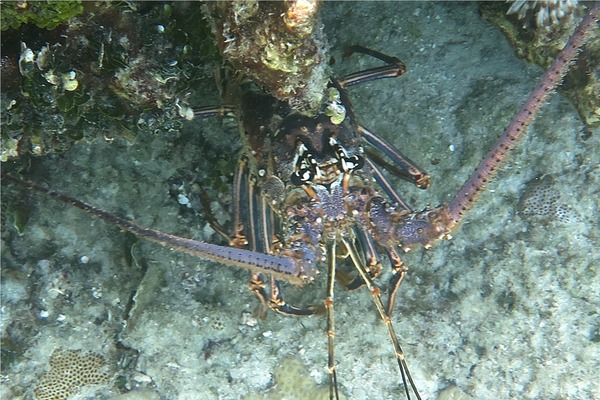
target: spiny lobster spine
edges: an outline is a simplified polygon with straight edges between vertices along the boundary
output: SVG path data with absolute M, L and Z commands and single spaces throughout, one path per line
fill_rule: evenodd
M 539 84 L 507 127 L 495 145 L 487 154 L 450 203 L 448 207 L 451 225 L 449 230 L 458 225 L 464 215 L 470 208 L 484 188 L 486 184 L 496 173 L 500 166 L 525 133 L 549 95 L 561 84 L 564 77 L 576 59 L 586 41 L 593 26 L 597 24 L 600 17 L 600 3 L 596 2 L 580 23 Z

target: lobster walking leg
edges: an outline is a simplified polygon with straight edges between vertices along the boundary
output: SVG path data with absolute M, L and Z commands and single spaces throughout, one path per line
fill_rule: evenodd
M 386 310 L 388 315 L 391 316 L 393 313 L 396 295 L 399 288 L 408 271 L 408 267 L 402 261 L 398 253 L 394 247 L 387 247 L 386 250 L 390 261 L 393 274 L 389 281 L 388 302 Z
M 385 78 L 395 78 L 401 76 L 406 72 L 406 67 L 402 61 L 398 58 L 389 56 L 377 51 L 356 45 L 357 46 L 351 46 L 346 53 L 349 55 L 356 53 L 361 53 L 378 59 L 386 63 L 386 65 L 381 67 L 377 67 L 347 75 L 337 80 L 341 88 L 345 88 L 354 85 Z
M 425 189 L 429 186 L 430 176 L 412 161 L 379 135 L 357 123 L 352 113 L 349 114 L 357 132 L 365 142 L 388 157 L 393 162 L 392 166 L 399 169 L 401 177 L 415 184 L 419 187 Z M 379 52 L 359 46 L 353 46 L 348 53 L 360 53 L 374 57 L 386 63 L 387 65 L 351 74 L 333 81 L 333 86 L 338 88 L 345 103 L 350 104 L 344 91 L 347 87 L 379 79 L 400 77 L 406 70 L 405 65 L 397 58 L 388 56 Z M 393 202 L 405 213 L 412 213 L 411 207 L 403 200 L 383 173 L 375 161 L 380 156 L 368 154 L 365 162 L 373 177 L 378 184 Z M 401 260 L 398 254 L 392 246 L 385 246 L 394 274 L 390 279 L 387 312 L 390 316 L 393 308 L 396 293 L 407 272 L 407 267 Z M 349 289 L 355 289 L 365 284 L 363 278 L 359 275 L 345 286 Z M 367 241 L 371 241 L 368 234 L 359 230 L 358 235 L 364 245 Z M 368 272 L 372 281 L 376 277 L 370 269 Z M 362 221 L 363 226 L 369 225 L 367 221 Z
M 407 399 L 411 399 L 409 386 L 415 394 L 417 399 L 421 399 L 415 384 L 408 368 L 403 351 L 398 341 L 396 333 L 390 316 L 384 307 L 379 288 L 360 261 L 356 247 L 353 242 L 343 238 L 342 240 L 348 250 L 354 264 L 359 273 L 373 297 L 373 299 L 381 319 L 387 326 L 390 339 L 394 348 L 399 368 L 400 369 Z
M 356 237 L 359 242 L 361 250 L 361 255 L 365 256 L 363 261 L 362 257 L 360 261 L 364 262 L 365 268 L 372 279 L 376 279 L 382 271 L 382 266 L 378 256 L 375 244 L 369 234 L 361 227 L 356 227 L 354 230 Z M 364 281 L 360 275 L 357 275 L 354 280 L 345 285 L 347 289 L 352 290 L 356 289 L 364 285 Z
M 408 204 L 397 192 L 394 188 L 391 183 L 383 174 L 379 167 L 368 156 L 365 160 L 365 162 L 369 167 L 374 177 L 378 184 L 393 202 L 398 205 L 404 210 L 408 212 L 413 212 L 412 208 Z
M 406 174 L 402 176 L 420 188 L 425 189 L 429 186 L 430 176 L 412 161 L 384 139 L 375 133 L 358 124 L 357 128 L 362 137 L 369 143 L 387 156 Z
M 224 231 L 214 218 L 210 218 L 210 207 L 204 207 L 212 227 L 223 236 L 229 240 L 231 246 L 238 248 L 250 247 L 251 251 L 257 253 L 272 254 L 272 246 L 275 236 L 273 229 L 274 225 L 272 211 L 266 203 L 266 199 L 259 191 L 256 184 L 256 177 L 250 175 L 247 156 L 241 155 L 234 179 L 233 202 L 233 222 L 234 232 L 231 238 Z M 270 289 L 268 290 L 262 272 L 253 272 L 250 281 L 249 288 L 258 298 L 263 308 L 270 308 L 279 314 L 295 316 L 306 316 L 322 313 L 321 309 L 315 306 L 301 307 L 296 307 L 285 302 L 281 292 L 280 285 L 274 277 L 270 276 Z M 236 110 L 234 106 L 210 106 L 196 109 L 194 115 L 199 118 L 208 118 L 216 116 L 231 116 Z
M 328 369 L 330 381 L 330 400 L 339 399 L 335 362 L 334 343 L 335 332 L 334 313 L 334 292 L 336 269 L 336 244 L 334 240 L 329 239 L 326 245 L 327 263 L 328 267 L 327 272 L 327 290 L 325 300 L 325 304 L 327 324 L 327 328 L 326 332 L 328 340 Z
M 261 194 L 257 186 L 256 177 L 252 176 L 248 168 L 247 156 L 240 157 L 239 166 L 235 179 L 234 198 L 234 224 L 237 230 L 235 235 L 238 246 L 243 242 L 238 239 L 244 238 L 243 247 L 248 246 L 252 251 L 267 254 L 273 254 L 274 244 L 280 240 L 275 232 L 273 211 L 267 202 L 267 198 Z M 274 276 L 269 277 L 270 285 L 266 283 L 265 278 L 261 272 L 254 272 L 251 277 L 249 288 L 259 299 L 263 308 L 267 307 L 279 314 L 293 316 L 307 316 L 322 313 L 321 307 L 313 306 L 299 307 L 286 303 L 282 294 L 280 284 Z

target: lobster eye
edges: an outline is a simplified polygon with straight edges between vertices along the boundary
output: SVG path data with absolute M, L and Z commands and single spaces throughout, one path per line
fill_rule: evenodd
M 301 169 L 298 171 L 294 172 L 291 176 L 290 180 L 293 185 L 297 186 L 301 186 L 313 180 L 314 174 L 308 169 Z

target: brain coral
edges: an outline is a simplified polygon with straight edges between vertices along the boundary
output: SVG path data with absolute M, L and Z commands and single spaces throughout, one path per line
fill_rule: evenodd
M 108 373 L 101 371 L 107 366 L 103 356 L 90 352 L 83 352 L 80 350 L 65 350 L 57 349 L 53 353 L 49 360 L 50 370 L 43 375 L 37 384 L 34 390 L 34 395 L 37 400 L 65 400 L 70 396 L 78 392 L 82 386 L 105 383 L 109 380 Z

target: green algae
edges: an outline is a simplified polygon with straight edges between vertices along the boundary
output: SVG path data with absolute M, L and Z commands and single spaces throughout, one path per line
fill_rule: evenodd
M 83 12 L 82 0 L 57 0 L 35 1 L 19 0 L 21 1 L 3 1 L 0 5 L 0 20 L 1 30 L 5 31 L 9 29 L 17 29 L 24 24 L 32 24 L 40 28 L 51 30 L 56 28 L 58 25 L 66 23 L 72 18 Z

